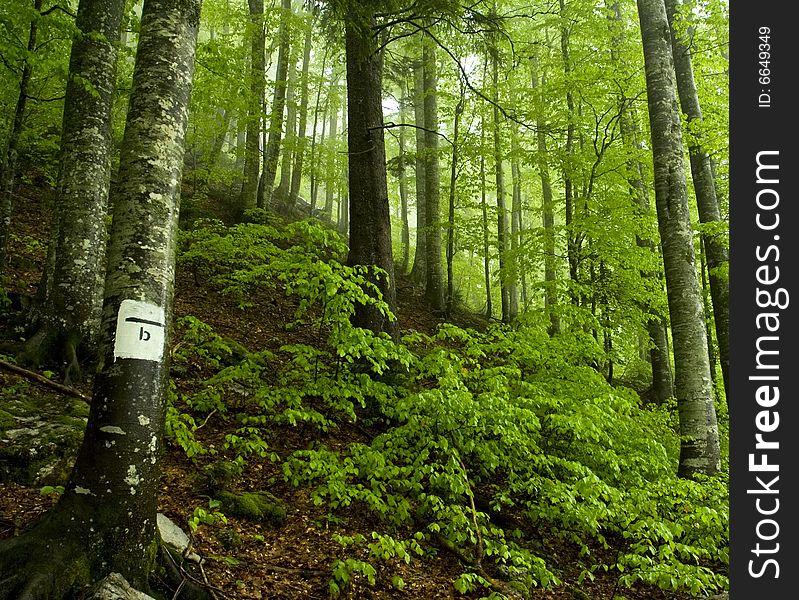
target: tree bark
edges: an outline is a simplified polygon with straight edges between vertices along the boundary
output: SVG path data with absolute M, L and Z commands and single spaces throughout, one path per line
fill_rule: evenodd
M 493 149 L 495 165 L 496 196 L 497 212 L 497 244 L 498 248 L 501 297 L 502 321 L 507 324 L 512 320 L 511 307 L 511 287 L 507 251 L 508 218 L 506 209 L 503 158 L 500 130 L 499 93 L 499 63 L 498 50 L 495 39 L 490 48 L 492 69 L 492 82 L 494 99 L 493 110 Z
M 99 331 L 105 267 L 106 225 L 112 150 L 111 112 L 116 81 L 117 50 L 124 6 L 123 0 L 83 0 L 79 6 L 75 25 L 79 32 L 73 40 L 70 61 L 70 75 L 66 87 L 57 198 L 55 203 L 51 239 L 53 255 L 40 284 L 42 304 L 36 309 L 39 327 L 23 355 L 23 360 L 37 365 L 54 353 L 64 353 L 69 364 L 64 378 L 67 384 L 80 378 L 79 359 L 94 353 Z
M 30 61 L 25 58 L 19 84 L 19 92 L 11 127 L 0 167 L 0 276 L 3 272 L 6 264 L 7 244 L 11 225 L 13 209 L 13 189 L 16 176 L 16 164 L 19 140 L 22 132 L 28 93 L 28 87 L 32 73 L 32 67 Z M 29 56 L 36 50 L 38 27 L 38 19 L 34 18 L 30 25 L 27 50 Z M 38 14 L 41 10 L 43 0 L 34 0 L 34 11 Z
M 286 102 L 287 82 L 288 71 L 290 62 L 290 46 L 291 40 L 289 28 L 289 19 L 292 13 L 291 0 L 282 0 L 282 12 L 278 35 L 279 44 L 277 65 L 276 70 L 274 95 L 270 113 L 268 131 L 268 139 L 265 145 L 261 178 L 258 185 L 258 207 L 265 208 L 269 204 L 272 196 L 272 189 L 276 178 L 282 133 L 284 111 Z
M 289 196 L 292 200 L 299 196 L 302 178 L 307 138 L 306 133 L 308 113 L 309 93 L 309 73 L 313 28 L 313 19 L 309 16 L 304 44 L 302 67 L 301 73 L 300 88 L 299 122 L 296 137 L 296 144 Z
M 402 257 L 399 271 L 404 274 L 408 273 L 410 261 L 410 226 L 409 228 L 407 177 L 406 170 L 407 166 L 406 149 L 406 127 L 400 127 L 398 138 L 398 183 L 400 199 L 401 221 L 401 228 Z M 400 123 L 407 123 L 407 110 L 408 98 L 406 82 L 402 80 L 401 85 L 400 114 Z
M 396 299 L 389 202 L 388 196 L 382 106 L 382 55 L 378 49 L 378 41 L 370 26 L 374 19 L 370 14 L 365 18 L 347 18 L 345 25 L 347 77 L 347 86 L 349 198 L 349 235 L 350 249 L 348 260 L 349 266 L 364 266 L 370 269 L 370 279 L 374 282 L 391 312 L 396 316 Z M 398 333 L 397 318 L 391 319 L 374 305 L 363 305 L 356 308 L 354 324 L 371 330 L 376 333 L 385 332 L 395 337 Z M 373 267 L 381 269 L 383 273 L 374 273 Z
M 453 135 L 450 176 L 447 230 L 446 260 L 447 268 L 447 282 L 446 309 L 447 315 L 451 315 L 454 309 L 455 300 L 453 267 L 454 253 L 455 215 L 457 172 L 459 157 L 459 128 L 461 115 L 464 109 L 464 87 L 461 81 L 460 88 L 460 93 L 455 110 L 453 126 Z
M 167 354 L 174 275 L 175 243 L 184 142 L 200 8 L 199 0 L 147 0 L 144 6 L 126 128 L 121 153 L 118 183 L 114 190 L 114 212 L 104 297 L 100 362 L 87 429 L 73 472 L 56 507 L 33 529 L 0 545 L 0 565 L 16 569 L 5 582 L 2 598 L 62 598 L 109 573 L 118 571 L 135 588 L 146 589 L 158 548 L 156 516 L 159 481 L 158 464 L 166 404 Z
M 493 316 L 493 307 L 490 266 L 490 249 L 487 200 L 485 156 L 485 134 L 483 133 L 481 137 L 480 172 L 481 205 L 482 217 L 483 250 L 484 258 L 484 277 L 486 293 L 486 318 L 490 320 Z M 481 118 L 481 131 L 485 131 L 485 122 Z
M 262 115 L 265 93 L 265 52 L 264 7 L 263 0 L 248 0 L 252 32 L 250 65 L 250 96 L 248 100 L 248 106 L 244 160 L 244 173 L 238 213 L 238 219 L 242 218 L 244 211 L 260 206 L 258 199 L 260 153 L 260 146 Z
M 289 71 L 286 89 L 286 99 L 285 134 L 282 147 L 282 156 L 280 162 L 280 176 L 278 185 L 273 194 L 277 202 L 287 209 L 293 204 L 293 199 L 289 197 L 291 181 L 291 173 L 293 153 L 296 147 L 297 104 L 295 98 L 296 76 L 296 65 L 291 63 Z
M 336 145 L 338 134 L 338 130 L 339 108 L 338 103 L 331 100 L 331 112 L 330 119 L 329 140 L 328 144 L 330 147 L 325 157 L 325 165 L 326 165 L 324 178 L 325 184 L 325 214 L 332 214 L 334 197 L 337 185 L 336 160 Z M 336 93 L 331 90 L 331 94 Z
M 664 261 L 668 300 L 674 347 L 676 378 L 675 385 L 681 432 L 681 448 L 678 473 L 682 477 L 715 473 L 720 467 L 720 454 L 717 422 L 710 374 L 705 326 L 705 318 L 697 276 L 690 217 L 684 173 L 682 135 L 667 17 L 663 0 L 637 0 L 645 63 L 650 125 L 654 164 L 656 206 Z
M 425 141 L 424 126 L 424 72 L 422 62 L 416 62 L 413 68 L 414 104 L 415 136 L 416 143 L 415 164 L 416 227 L 416 239 L 413 265 L 411 271 L 411 278 L 420 283 L 426 281 L 426 215 L 425 196 L 426 192 L 425 173 Z
M 434 42 L 424 35 L 423 42 L 423 66 L 425 161 L 425 229 L 426 239 L 425 243 L 426 259 L 425 297 L 431 309 L 436 312 L 443 312 L 446 307 L 445 301 L 444 278 L 442 265 L 441 211 L 439 154 L 438 137 L 437 82 L 437 69 Z
M 688 151 L 700 223 L 718 223 L 722 222 L 711 160 L 703 145 L 702 116 L 694 75 L 690 51 L 674 27 L 677 9 L 681 2 L 677 0 L 666 0 L 665 4 L 671 33 L 671 42 L 675 67 L 677 88 L 682 112 L 686 115 L 689 134 Z M 729 392 L 729 281 L 726 274 L 729 256 L 725 240 L 718 234 L 701 233 L 705 250 L 716 334 L 719 350 L 719 357 L 726 396 Z

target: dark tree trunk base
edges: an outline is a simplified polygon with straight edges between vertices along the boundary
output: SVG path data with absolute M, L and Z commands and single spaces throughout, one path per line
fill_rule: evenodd
M 64 365 L 62 375 L 65 386 L 80 382 L 83 376 L 81 363 L 87 363 L 94 357 L 94 353 L 88 349 L 90 345 L 76 332 L 63 332 L 52 326 L 41 324 L 25 343 L 17 358 L 19 364 L 39 369 L 41 365 L 51 363 Z

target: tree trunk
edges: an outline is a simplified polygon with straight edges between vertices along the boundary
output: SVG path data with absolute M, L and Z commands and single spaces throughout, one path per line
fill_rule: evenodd
M 287 209 L 293 204 L 293 199 L 289 197 L 291 181 L 291 170 L 293 153 L 296 147 L 297 105 L 295 99 L 296 75 L 296 65 L 291 63 L 289 71 L 286 89 L 285 137 L 283 143 L 280 165 L 280 177 L 278 185 L 273 194 L 278 203 Z
M 492 81 L 494 98 L 493 113 L 493 145 L 495 169 L 497 216 L 497 239 L 501 296 L 502 318 L 503 323 L 508 323 L 512 320 L 511 308 L 511 287 L 507 251 L 507 244 L 508 222 L 505 199 L 503 157 L 500 132 L 499 93 L 499 63 L 498 50 L 495 41 L 490 49 L 492 68 Z
M 459 130 L 460 118 L 464 108 L 464 87 L 461 81 L 460 88 L 460 95 L 455 110 L 453 128 L 453 136 L 450 176 L 447 230 L 446 262 L 447 266 L 447 285 L 446 308 L 447 315 L 451 315 L 454 308 L 454 279 L 453 270 L 454 248 L 455 214 L 457 171 L 459 156 Z
M 651 306 L 641 306 L 646 315 L 646 325 L 649 341 L 649 357 L 652 370 L 652 399 L 658 404 L 673 396 L 674 391 L 667 340 L 666 324 L 663 315 L 656 314 Z M 645 180 L 645 168 L 640 160 L 632 159 L 627 162 L 630 188 L 641 216 L 648 216 L 651 212 L 650 193 Z M 622 97 L 619 124 L 622 141 L 629 149 L 640 150 L 639 131 L 637 119 L 628 99 Z M 613 36 L 611 48 L 611 60 L 617 64 L 621 62 L 615 49 L 622 47 L 623 38 L 620 33 Z M 652 241 L 636 235 L 636 245 L 640 248 L 646 248 L 660 258 L 657 247 Z M 621 26 L 622 21 L 619 3 L 616 1 L 609 7 L 611 11 L 611 25 Z M 660 273 L 641 271 L 641 277 L 652 280 L 660 279 Z
M 241 219 L 245 211 L 261 205 L 258 199 L 261 127 L 265 90 L 265 32 L 263 19 L 264 15 L 264 5 L 263 0 L 248 0 L 252 32 L 250 66 L 250 96 L 248 100 L 248 109 L 246 129 L 246 140 L 244 162 L 244 173 L 238 213 L 238 218 Z
M 264 149 L 262 174 L 258 186 L 258 206 L 264 208 L 269 204 L 272 196 L 272 189 L 276 178 L 282 133 L 284 111 L 286 102 L 287 80 L 290 61 L 290 48 L 291 38 L 289 28 L 289 20 L 292 13 L 291 0 L 281 0 L 282 12 L 278 34 L 279 45 L 275 79 L 274 95 L 270 114 L 268 130 L 268 138 Z
M 7 246 L 13 211 L 13 190 L 16 174 L 16 167 L 18 144 L 22 131 L 26 105 L 28 97 L 28 87 L 32 73 L 32 67 L 30 61 L 25 58 L 19 84 L 19 92 L 11 128 L 0 168 L 0 276 L 2 276 L 6 263 Z M 27 48 L 29 57 L 35 52 L 38 28 L 38 16 L 31 21 Z M 34 0 L 34 11 L 38 14 L 41 10 L 43 0 Z
M 309 72 L 312 41 L 313 23 L 312 17 L 309 17 L 304 45 L 300 87 L 299 119 L 295 146 L 294 159 L 289 196 L 294 201 L 299 196 L 303 170 L 305 150 L 307 143 L 307 138 L 306 134 L 309 96 Z
M 544 250 L 545 310 L 549 316 L 550 321 L 549 332 L 551 336 L 560 332 L 560 320 L 556 312 L 557 298 L 556 282 L 557 278 L 555 248 L 554 213 L 554 203 L 548 164 L 548 151 L 546 141 L 546 126 L 543 113 L 544 108 L 543 99 L 539 97 L 536 120 L 538 159 L 538 163 L 542 189 L 542 223 L 544 231 Z M 539 89 L 537 66 L 537 61 L 533 60 L 532 89 Z
M 312 214 L 316 210 L 318 187 L 318 175 L 317 144 L 316 140 L 319 117 L 321 94 L 324 87 L 324 76 L 329 50 L 327 46 L 323 56 L 320 79 L 317 89 L 314 112 L 314 117 L 309 155 L 310 169 L 310 201 L 312 209 Z M 329 100 L 329 92 L 326 96 L 324 106 L 322 110 L 322 143 L 324 139 L 325 124 Z
M 665 270 L 668 300 L 674 347 L 676 378 L 675 384 L 681 431 L 681 449 L 678 474 L 686 478 L 698 473 L 713 474 L 720 468 L 720 454 L 717 424 L 709 366 L 704 312 L 697 277 L 691 225 L 684 174 L 682 136 L 667 18 L 663 0 L 637 0 L 644 54 L 654 166 L 656 203 Z
M 521 172 L 519 156 L 518 131 L 514 123 L 511 133 L 511 167 L 512 189 L 511 220 L 511 239 L 512 275 L 514 282 L 513 294 L 510 299 L 510 307 L 512 318 L 517 317 L 519 310 L 519 296 L 517 287 L 520 273 L 522 277 L 522 294 L 523 304 L 526 303 L 526 282 L 524 276 L 524 270 L 519 267 L 520 262 L 519 258 L 520 242 L 522 230 L 522 205 Z
M 481 152 L 480 159 L 480 176 L 483 242 L 484 262 L 484 277 L 486 293 L 486 318 L 490 320 L 493 316 L 493 307 L 490 266 L 490 248 L 488 218 L 488 214 L 486 182 L 485 152 Z
M 382 55 L 378 49 L 378 41 L 370 26 L 374 18 L 370 15 L 365 22 L 369 25 L 360 25 L 361 19 L 348 18 L 345 25 L 347 74 L 349 178 L 349 236 L 350 248 L 348 264 L 354 266 L 378 267 L 383 273 L 370 272 L 370 277 L 380 291 L 390 311 L 396 316 L 396 292 L 393 261 L 390 214 L 387 183 L 382 104 Z M 396 318 L 392 320 L 375 305 L 362 305 L 355 308 L 354 325 L 372 330 L 376 333 L 386 332 L 393 336 L 399 334 Z
M 425 243 L 426 257 L 426 272 L 425 285 L 426 299 L 432 310 L 440 313 L 446 309 L 445 301 L 444 278 L 442 266 L 440 176 L 438 148 L 437 70 L 434 42 L 426 36 L 423 39 L 423 66 L 425 161 L 425 207 L 426 239 Z
M 337 185 L 336 160 L 336 145 L 338 134 L 337 126 L 339 117 L 338 110 L 338 103 L 331 101 L 331 108 L 329 138 L 328 144 L 330 147 L 326 155 L 325 160 L 326 165 L 324 178 L 325 184 L 325 213 L 332 215 L 334 196 Z M 346 112 L 342 115 L 343 119 Z
M 414 101 L 415 138 L 416 142 L 415 165 L 416 225 L 416 238 L 414 259 L 411 271 L 411 276 L 414 281 L 421 282 L 426 281 L 426 216 L 425 195 L 426 191 L 425 174 L 425 135 L 423 130 L 424 124 L 424 70 L 421 62 L 417 62 L 413 67 Z
M 68 366 L 64 377 L 67 384 L 80 378 L 79 359 L 94 352 L 99 331 L 105 270 L 106 216 L 110 181 L 112 132 L 111 127 L 112 107 L 116 78 L 117 50 L 124 6 L 123 0 L 83 0 L 79 5 L 76 26 L 80 33 L 73 39 L 64 110 L 58 189 L 51 234 L 53 254 L 40 284 L 43 290 L 41 305 L 36 309 L 39 327 L 20 358 L 36 365 L 49 358 L 67 358 Z
M 195 46 L 200 14 L 200 1 L 146 0 L 142 15 L 138 49 L 114 203 L 114 213 L 103 307 L 101 357 L 87 429 L 73 472 L 57 506 L 33 529 L 0 545 L 0 567 L 11 565 L 12 572 L 0 575 L 5 584 L 1 598 L 62 598 L 111 572 L 120 572 L 135 588 L 146 589 L 158 548 L 156 516 L 159 481 L 158 464 L 166 405 L 167 355 L 173 287 L 178 201 Z
M 401 232 L 402 254 L 401 265 L 399 271 L 404 274 L 408 273 L 410 258 L 410 233 L 408 209 L 408 198 L 406 166 L 406 127 L 400 127 L 398 138 L 399 153 L 398 154 L 398 183 L 400 199 L 401 219 Z M 406 111 L 408 102 L 408 98 L 406 82 L 402 81 L 401 86 L 400 113 L 400 123 L 407 123 L 407 116 Z
M 665 4 L 671 32 L 671 42 L 675 67 L 677 88 L 682 111 L 686 116 L 690 135 L 688 145 L 690 164 L 700 222 L 705 223 L 718 223 L 722 221 L 710 157 L 703 147 L 702 114 L 694 78 L 690 52 L 674 28 L 675 16 L 680 0 L 666 0 Z M 729 281 L 726 273 L 729 260 L 728 250 L 725 242 L 720 235 L 703 233 L 701 237 L 705 248 L 716 333 L 719 349 L 719 357 L 726 396 L 729 392 Z

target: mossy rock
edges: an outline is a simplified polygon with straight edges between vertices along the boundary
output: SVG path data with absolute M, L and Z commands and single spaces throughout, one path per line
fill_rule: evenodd
M 89 410 L 87 403 L 77 399 L 66 398 L 42 392 L 31 386 L 22 384 L 9 391 L 0 392 L 0 401 L 3 407 L 0 411 L 0 482 L 15 482 L 25 485 L 65 485 L 82 441 Z
M 212 492 L 229 488 L 234 481 L 243 474 L 243 464 L 232 460 L 219 460 L 207 465 L 199 475 L 197 479 L 197 485 L 198 489 Z
M 216 494 L 216 498 L 221 502 L 221 510 L 224 514 L 243 518 L 276 526 L 283 526 L 286 521 L 287 511 L 284 503 L 272 494 L 265 491 L 236 493 L 227 491 L 221 491 Z

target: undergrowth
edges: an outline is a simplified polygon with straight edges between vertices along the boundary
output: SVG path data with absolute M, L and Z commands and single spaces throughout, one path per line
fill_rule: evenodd
M 531 322 L 514 329 L 498 325 L 481 332 L 443 324 L 433 336 L 414 332 L 398 342 L 350 325 L 356 305 L 370 303 L 389 315 L 365 268 L 345 265 L 346 246 L 335 233 L 310 220 L 282 227 L 251 222 L 229 228 L 208 220 L 182 236 L 179 263 L 247 309 L 257 289 L 279 289 L 296 299 L 298 308 L 288 328 L 313 328 L 318 343 L 285 345 L 274 351 L 236 347 L 194 316 L 180 319 L 174 363 L 200 362 L 212 374 L 196 392 L 180 397 L 173 386 L 166 434 L 192 458 L 216 451 L 197 441 L 194 431 L 213 416 L 231 424 L 222 452 L 243 461 L 254 455 L 280 461 L 285 480 L 296 486 L 309 486 L 312 500 L 335 515 L 353 507 L 370 511 L 381 527 L 367 535 L 335 536 L 343 555 L 331 566 L 330 595 L 344 595 L 355 576 L 372 585 L 387 572 L 386 584 L 401 590 L 406 583 L 388 566 L 440 551 L 456 553 L 465 570 L 452 584 L 461 593 L 483 590 L 484 598 L 527 597 L 532 588 L 558 586 L 564 581 L 561 566 L 547 554 L 543 538 L 560 537 L 580 548 L 583 570 L 578 580 L 593 579 L 598 570 L 614 570 L 622 587 L 642 583 L 702 596 L 727 587 L 728 543 L 727 474 L 687 481 L 676 477 L 679 442 L 674 404 L 646 407 L 631 389 L 610 386 L 593 367 L 603 349 L 579 326 L 550 339 L 544 323 Z M 325 435 L 356 422 L 372 434 L 368 442 L 349 443 L 342 451 L 321 445 L 280 457 L 264 441 L 275 428 L 305 426 Z M 620 551 L 607 557 L 611 544 Z

